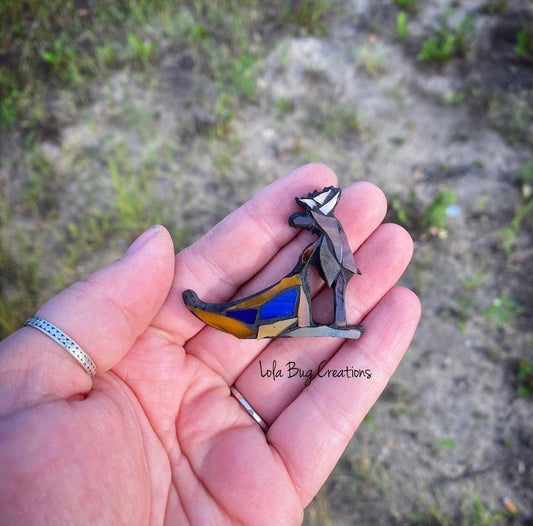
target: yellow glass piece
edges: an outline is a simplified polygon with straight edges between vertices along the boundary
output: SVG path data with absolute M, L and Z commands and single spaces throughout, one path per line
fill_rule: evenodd
M 284 290 L 296 286 L 301 286 L 301 281 L 298 274 L 294 274 L 294 275 L 284 278 L 277 284 L 262 293 L 238 304 L 231 307 L 229 310 L 248 308 L 256 308 L 261 306 L 266 302 Z
M 199 318 L 207 324 L 221 330 L 229 333 L 239 338 L 248 338 L 254 336 L 254 332 L 245 324 L 237 320 L 222 315 L 209 312 L 195 308 L 190 308 L 191 311 Z
M 289 318 L 291 319 L 282 320 L 275 322 L 271 324 L 259 326 L 257 335 L 257 339 L 265 338 L 274 337 L 280 334 L 284 330 L 289 327 L 296 322 L 299 318 Z

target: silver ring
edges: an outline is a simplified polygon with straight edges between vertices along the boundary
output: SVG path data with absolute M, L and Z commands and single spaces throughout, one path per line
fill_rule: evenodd
M 260 426 L 262 430 L 266 433 L 268 429 L 268 425 L 266 423 L 261 417 L 253 408 L 238 390 L 233 386 L 230 387 L 230 392 L 247 412 L 256 422 Z
M 96 374 L 97 370 L 96 366 L 89 356 L 79 345 L 56 326 L 40 317 L 34 316 L 25 321 L 24 325 L 32 327 L 40 331 L 48 336 L 56 342 L 72 356 L 74 357 L 90 376 L 94 376 Z

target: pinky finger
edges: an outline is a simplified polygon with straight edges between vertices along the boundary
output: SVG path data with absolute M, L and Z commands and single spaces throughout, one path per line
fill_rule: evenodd
M 270 428 L 268 435 L 269 442 L 282 458 L 297 489 L 303 506 L 308 504 L 328 477 L 358 426 L 384 389 L 408 347 L 419 321 L 421 308 L 418 298 L 410 290 L 400 287 L 395 287 L 389 291 L 363 322 L 366 330 L 364 336 L 357 341 L 347 340 L 335 355 L 325 364 L 320 375 L 315 377 L 311 384 L 283 411 Z M 351 378 L 351 367 L 367 371 L 364 377 Z

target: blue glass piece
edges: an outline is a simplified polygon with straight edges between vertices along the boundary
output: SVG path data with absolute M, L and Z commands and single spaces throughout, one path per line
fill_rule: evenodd
M 226 312 L 226 316 L 230 317 L 248 324 L 254 324 L 256 319 L 257 309 L 241 309 L 239 310 L 230 310 Z
M 261 310 L 261 320 L 266 320 L 278 318 L 287 318 L 295 315 L 296 305 L 298 298 L 298 290 L 294 288 L 285 291 L 279 294 L 264 304 Z

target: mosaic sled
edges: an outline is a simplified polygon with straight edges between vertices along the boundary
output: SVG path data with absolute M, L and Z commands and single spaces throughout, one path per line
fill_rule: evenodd
M 314 191 L 304 198 L 296 198 L 296 202 L 303 208 L 305 212 L 296 213 L 289 217 L 289 226 L 296 228 L 305 228 L 319 237 L 303 250 L 295 267 L 289 274 L 275 284 L 257 293 L 242 299 L 221 303 L 208 303 L 201 301 L 193 290 L 183 291 L 183 300 L 190 311 L 207 324 L 237 337 L 258 339 L 267 338 L 291 337 L 335 336 L 355 339 L 360 337 L 364 330 L 362 325 L 347 326 L 344 296 L 348 282 L 354 275 L 361 273 L 355 263 L 345 232 L 333 212 L 340 198 L 341 189 L 328 186 L 321 191 Z M 310 265 L 315 265 L 320 276 L 328 286 L 334 290 L 334 323 L 327 325 L 319 325 L 314 322 L 312 316 L 310 282 Z

